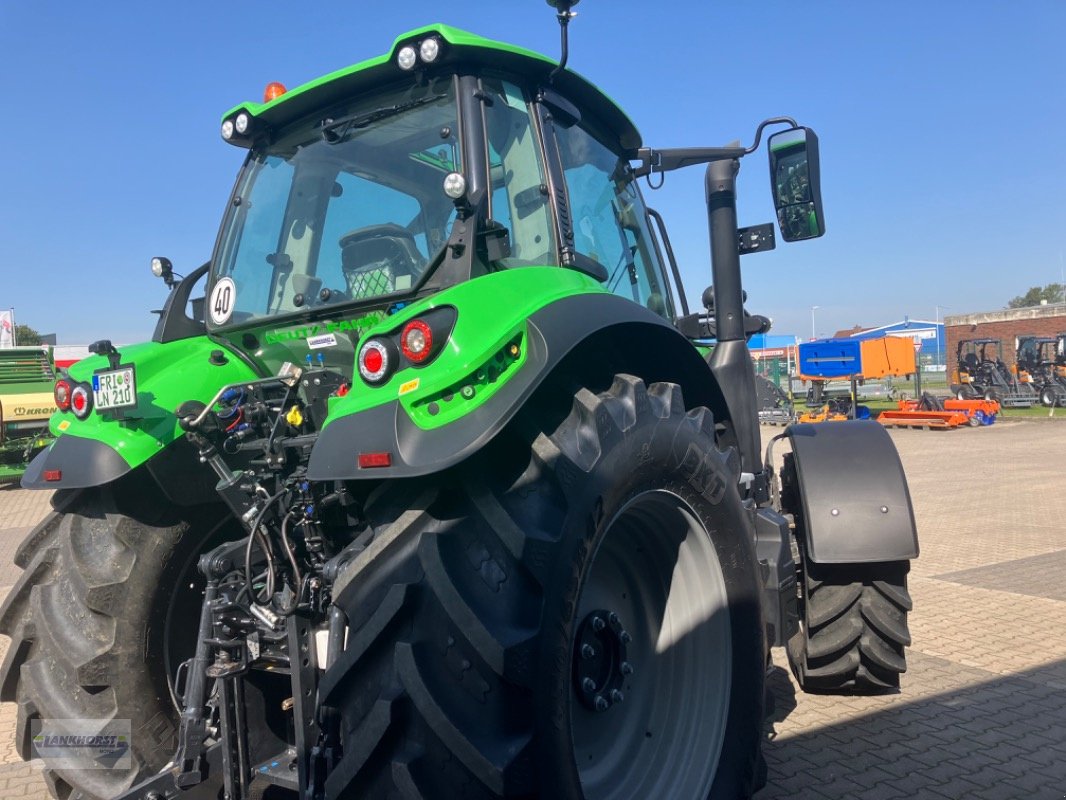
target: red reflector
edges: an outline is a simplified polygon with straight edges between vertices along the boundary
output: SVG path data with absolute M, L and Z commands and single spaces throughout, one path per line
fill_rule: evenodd
M 359 468 L 372 468 L 389 467 L 391 464 L 391 453 L 387 452 L 382 452 L 378 453 L 361 453 L 358 457 L 358 464 Z
M 60 481 L 62 478 L 62 474 L 61 470 L 45 470 L 43 473 L 44 480 L 47 482 L 51 482 Z
M 344 397 L 349 393 L 350 389 L 350 385 L 346 383 L 340 385 L 336 393 L 338 397 Z
M 80 412 L 84 411 L 86 409 L 87 401 L 87 394 L 83 391 L 76 391 L 71 398 L 71 404 L 75 411 Z

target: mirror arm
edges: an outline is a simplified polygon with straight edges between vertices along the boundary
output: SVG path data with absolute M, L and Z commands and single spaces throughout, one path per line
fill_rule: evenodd
M 759 147 L 764 129 L 770 125 L 775 124 L 785 124 L 789 125 L 790 129 L 797 129 L 801 127 L 792 117 L 775 117 L 762 121 L 757 129 L 756 134 L 755 141 L 752 146 L 745 151 L 745 154 L 749 154 L 755 151 Z
M 796 121 L 789 117 L 776 117 L 765 120 L 758 126 L 754 143 L 746 148 L 740 145 L 710 148 L 673 148 L 658 150 L 646 147 L 638 148 L 631 159 L 641 162 L 633 171 L 633 175 L 638 178 L 654 173 L 663 173 L 694 165 L 739 158 L 752 153 L 759 147 L 764 129 L 773 124 L 787 124 L 794 128 L 800 127 Z

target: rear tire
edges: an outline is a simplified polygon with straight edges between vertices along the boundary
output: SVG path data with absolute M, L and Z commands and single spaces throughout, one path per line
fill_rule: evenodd
M 677 798 L 746 798 L 757 788 L 765 658 L 751 524 L 737 493 L 738 459 L 715 449 L 713 422 L 706 408 L 685 412 L 679 387 L 619 375 L 607 392 L 580 391 L 553 416 L 536 404 L 484 451 L 456 470 L 430 478 L 382 483 L 366 505 L 377 537 L 340 575 L 333 598 L 349 619 L 347 649 L 328 669 L 320 688 L 322 701 L 340 711 L 344 757 L 327 779 L 326 796 Z
M 0 675 L 0 700 L 18 703 L 15 747 L 23 759 L 34 759 L 33 723 L 53 719 L 104 719 L 131 720 L 131 769 L 53 770 L 46 767 L 43 774 L 52 794 L 61 800 L 110 798 L 162 767 L 175 752 L 177 714 L 170 692 L 169 671 L 188 654 L 178 653 L 191 620 L 193 642 L 200 599 L 198 588 L 187 588 L 202 544 L 214 534 L 220 514 L 217 510 L 183 519 L 134 474 L 108 486 L 56 494 L 53 512 L 32 531 L 17 552 L 15 560 L 25 571 L 0 608 L 0 631 L 12 638 Z M 168 670 L 165 652 L 175 657 Z M 169 620 L 181 621 L 171 630 Z
M 1053 388 L 1048 385 L 1040 390 L 1040 401 L 1043 406 L 1050 408 L 1056 406 L 1057 402 L 1057 395 Z

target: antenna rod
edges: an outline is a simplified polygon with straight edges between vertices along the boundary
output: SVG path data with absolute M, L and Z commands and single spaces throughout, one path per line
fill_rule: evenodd
M 549 75 L 547 81 L 548 85 L 552 85 L 556 75 L 565 68 L 568 58 L 568 25 L 571 19 L 577 15 L 570 9 L 581 0 L 547 0 L 548 4 L 557 10 L 557 19 L 561 28 L 561 55 L 559 63 Z

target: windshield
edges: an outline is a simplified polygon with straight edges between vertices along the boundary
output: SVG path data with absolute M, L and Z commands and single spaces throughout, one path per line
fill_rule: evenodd
M 311 119 L 282 132 L 275 144 L 250 154 L 225 223 L 214 262 L 207 316 L 212 327 L 345 302 L 370 300 L 411 290 L 420 281 L 445 246 L 456 207 L 441 189 L 446 173 L 461 170 L 453 78 L 448 77 L 424 85 L 362 99 L 330 114 L 328 119 Z

